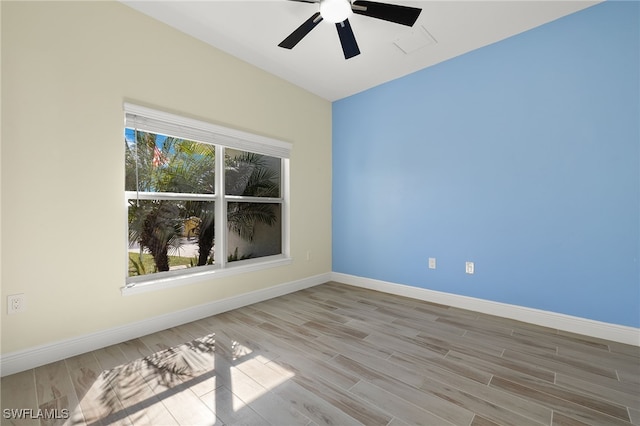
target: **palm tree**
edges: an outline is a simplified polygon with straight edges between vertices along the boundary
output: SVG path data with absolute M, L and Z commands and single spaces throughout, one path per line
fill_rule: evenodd
M 228 156 L 225 160 L 226 172 L 225 179 L 226 193 L 230 195 L 238 195 L 260 197 L 278 197 L 280 193 L 280 178 L 279 171 L 268 165 L 267 160 L 264 155 L 247 152 L 243 152 L 234 157 Z M 272 226 L 277 222 L 277 216 L 273 204 L 265 203 L 235 202 L 229 204 L 227 219 L 229 229 L 235 232 L 242 238 L 248 241 L 252 241 L 255 235 L 256 224 L 261 223 Z
M 180 206 L 173 201 L 161 200 L 129 200 L 129 243 L 139 242 L 141 251 L 147 249 L 153 257 L 157 271 L 169 271 L 169 259 L 168 255 L 170 248 L 177 249 L 180 244 L 180 233 L 182 224 L 180 218 Z M 166 138 L 162 143 L 162 151 L 157 145 L 158 141 L 156 134 L 144 132 L 135 132 L 136 143 L 131 145 L 125 140 L 125 162 L 126 166 L 125 183 L 126 190 L 137 191 L 163 192 L 167 190 L 165 172 L 159 168 L 168 160 L 168 155 L 179 140 L 172 138 Z
M 238 155 L 225 154 L 225 195 L 235 195 L 277 197 L 279 193 L 279 174 L 267 165 L 264 156 L 252 153 L 243 152 Z M 236 232 L 245 240 L 252 241 L 257 223 L 263 223 L 270 226 L 274 224 L 277 218 L 272 205 L 263 203 L 229 203 L 227 221 L 229 229 Z M 209 264 L 211 250 L 213 249 L 215 238 L 214 203 L 199 203 L 193 214 L 201 219 L 198 235 L 198 243 L 199 249 L 197 266 Z
M 130 191 L 142 191 L 205 194 L 213 194 L 215 190 L 215 147 L 207 144 L 169 137 L 159 141 L 157 135 L 145 132 L 137 132 L 136 143 L 131 145 L 125 141 L 126 151 L 126 189 Z M 147 249 L 152 255 L 158 271 L 169 270 L 168 251 L 179 247 L 182 226 L 187 218 L 197 217 L 200 223 L 197 232 L 198 253 L 197 266 L 209 264 L 215 239 L 215 210 L 213 201 L 167 201 L 129 200 L 129 241 L 140 243 L 141 249 Z M 225 154 L 225 166 L 226 194 L 267 197 L 277 197 L 279 193 L 279 172 L 268 166 L 265 156 L 246 152 L 240 152 L 235 155 Z M 227 220 L 229 229 L 237 233 L 244 239 L 252 241 L 257 223 L 272 225 L 278 220 L 273 205 L 264 203 L 233 202 L 229 204 Z
M 167 271 L 170 269 L 168 253 L 170 246 L 176 246 L 179 240 L 181 224 L 179 220 L 179 209 L 174 203 L 165 201 L 153 202 L 152 207 L 144 217 L 140 234 L 139 239 L 141 247 L 147 248 L 152 255 L 158 271 Z

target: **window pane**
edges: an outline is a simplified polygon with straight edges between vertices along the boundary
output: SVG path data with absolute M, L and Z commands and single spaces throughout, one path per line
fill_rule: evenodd
M 276 157 L 236 150 L 227 148 L 225 151 L 225 181 L 226 195 L 238 195 L 262 197 L 280 197 L 281 159 Z
M 125 190 L 132 191 L 155 192 L 194 193 L 214 194 L 215 185 L 214 167 L 215 163 L 215 149 L 213 145 L 146 132 L 126 128 L 125 133 L 126 169 Z
M 239 260 L 282 254 L 282 236 L 281 217 L 282 205 L 277 203 L 259 203 L 229 202 L 228 207 L 228 262 Z
M 141 275 L 213 264 L 214 228 L 214 202 L 193 201 L 141 200 L 129 200 L 128 212 L 129 254 L 129 276 Z

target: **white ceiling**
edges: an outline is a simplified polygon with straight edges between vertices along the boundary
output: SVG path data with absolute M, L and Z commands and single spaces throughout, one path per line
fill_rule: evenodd
M 421 8 L 422 12 L 414 27 L 408 27 L 360 15 L 354 15 L 349 19 L 361 52 L 358 56 L 345 61 L 334 24 L 322 20 L 292 51 L 276 46 L 287 36 L 318 10 L 318 4 L 281 0 L 188 1 L 122 0 L 125 4 L 139 11 L 230 54 L 282 78 L 330 101 L 343 98 L 530 29 L 598 3 L 599 1 L 564 0 L 546 1 L 541 0 L 465 1 L 418 1 L 390 0 L 385 2 Z M 411 53 L 405 53 L 396 43 Z

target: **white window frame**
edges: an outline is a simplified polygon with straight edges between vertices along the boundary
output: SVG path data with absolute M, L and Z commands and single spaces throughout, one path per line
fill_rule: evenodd
M 134 277 L 128 277 L 128 232 L 125 232 L 125 254 L 126 258 L 125 277 L 126 285 L 120 289 L 123 295 L 128 295 L 189 284 L 197 282 L 286 265 L 292 262 L 290 254 L 290 229 L 289 206 L 290 189 L 289 160 L 292 147 L 290 143 L 190 118 L 129 103 L 124 103 L 125 122 L 123 127 L 211 144 L 215 146 L 216 152 L 215 158 L 216 180 L 215 194 L 180 194 L 125 191 L 125 209 L 124 214 L 126 218 L 128 199 L 184 199 L 185 196 L 192 199 L 215 202 L 215 220 L 216 245 L 223 254 L 227 251 L 227 239 L 226 235 L 228 203 L 236 201 L 248 202 L 281 203 L 281 232 L 282 254 L 236 261 L 228 263 L 225 256 L 217 256 L 215 265 L 187 269 Z M 224 148 L 228 148 L 281 158 L 281 193 L 279 198 L 224 195 L 224 152 Z

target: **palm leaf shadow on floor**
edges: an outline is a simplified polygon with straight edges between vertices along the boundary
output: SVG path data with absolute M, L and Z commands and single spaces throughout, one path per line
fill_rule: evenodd
M 106 416 L 93 419 L 86 419 L 90 425 L 110 424 L 127 419 L 135 420 L 145 410 L 164 399 L 183 391 L 187 387 L 194 385 L 215 376 L 216 372 L 214 367 L 215 341 L 215 334 L 211 334 L 177 346 L 159 351 L 147 356 L 102 372 L 100 403 Z

